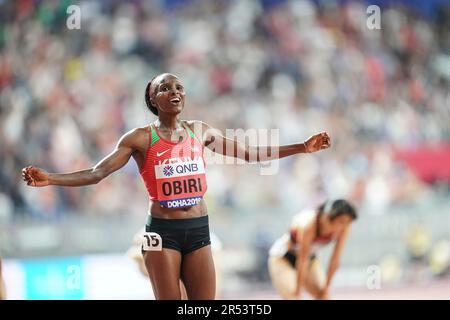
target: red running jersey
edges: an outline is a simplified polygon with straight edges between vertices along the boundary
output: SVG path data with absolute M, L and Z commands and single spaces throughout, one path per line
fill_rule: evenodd
M 158 200 L 163 207 L 170 208 L 182 208 L 197 205 L 201 200 L 207 189 L 205 167 L 206 167 L 203 154 L 203 145 L 197 138 L 187 125 L 182 121 L 182 126 L 188 133 L 184 141 L 180 143 L 175 143 L 162 138 L 153 124 L 149 124 L 149 143 L 144 166 L 140 173 L 143 179 L 151 200 L 153 201 Z

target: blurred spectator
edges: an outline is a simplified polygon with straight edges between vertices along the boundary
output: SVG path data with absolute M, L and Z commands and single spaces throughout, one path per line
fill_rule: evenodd
M 449 274 L 450 270 L 450 244 L 448 240 L 443 239 L 436 243 L 431 250 L 429 261 L 430 268 L 433 274 L 437 276 L 445 276 Z

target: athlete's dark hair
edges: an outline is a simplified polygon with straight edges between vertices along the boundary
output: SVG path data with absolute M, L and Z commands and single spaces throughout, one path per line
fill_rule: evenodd
M 353 221 L 357 219 L 357 213 L 354 207 L 347 201 L 343 199 L 339 199 L 332 201 L 328 201 L 322 204 L 318 209 L 321 214 L 325 214 L 329 216 L 331 220 L 332 221 L 338 217 L 343 215 L 347 215 L 351 217 Z
M 154 77 L 147 85 L 145 91 L 145 100 L 147 107 L 153 114 L 158 115 L 158 110 L 154 104 L 153 105 L 150 99 L 151 91 L 150 93 L 151 84 L 154 80 L 157 77 Z

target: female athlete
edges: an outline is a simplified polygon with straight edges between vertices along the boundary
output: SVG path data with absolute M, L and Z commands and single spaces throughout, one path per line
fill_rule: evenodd
M 283 299 L 300 299 L 301 291 L 304 287 L 314 299 L 328 299 L 328 289 L 335 273 L 339 266 L 339 261 L 353 221 L 357 219 L 357 212 L 346 200 L 327 201 L 315 210 L 305 210 L 294 216 L 289 232 L 278 239 L 272 246 L 269 252 L 268 266 L 271 279 L 274 286 Z M 321 264 L 316 255 L 317 249 L 331 243 L 335 242 L 334 250 L 329 265 L 328 272 L 326 276 Z
M 135 128 L 122 136 L 113 152 L 89 169 L 68 173 L 49 173 L 37 167 L 29 166 L 22 170 L 23 179 L 29 186 L 40 187 L 51 185 L 75 187 L 95 184 L 122 167 L 133 157 L 136 162 L 150 197 L 150 205 L 146 231 L 149 233 L 143 249 L 145 264 L 156 299 L 181 299 L 179 280 L 182 279 L 189 299 L 215 299 L 215 270 L 211 252 L 207 209 L 203 197 L 207 189 L 203 148 L 207 147 L 216 153 L 246 160 L 266 161 L 286 157 L 294 154 L 315 152 L 330 147 L 330 138 L 326 132 L 311 137 L 303 143 L 283 146 L 264 146 L 250 147 L 231 139 L 225 138 L 219 131 L 200 121 L 184 121 L 179 118 L 185 104 L 185 89 L 176 75 L 165 73 L 156 77 L 149 82 L 145 91 L 145 99 L 148 109 L 159 118 L 148 126 Z

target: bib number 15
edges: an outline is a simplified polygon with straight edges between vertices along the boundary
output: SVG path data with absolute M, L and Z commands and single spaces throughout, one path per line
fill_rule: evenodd
M 162 249 L 162 240 L 161 236 L 157 233 L 153 232 L 147 232 L 143 234 L 143 250 L 146 251 L 161 251 Z

